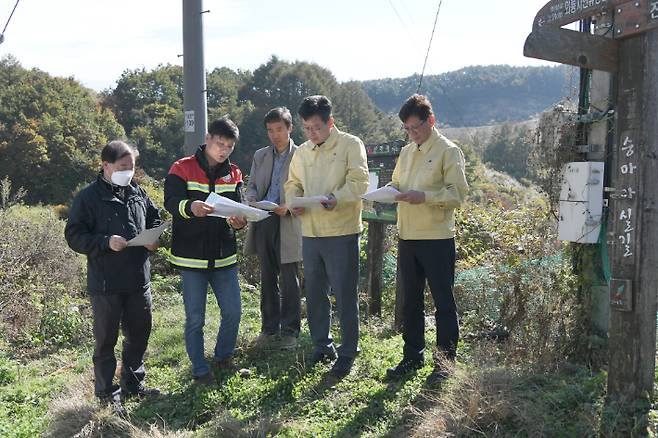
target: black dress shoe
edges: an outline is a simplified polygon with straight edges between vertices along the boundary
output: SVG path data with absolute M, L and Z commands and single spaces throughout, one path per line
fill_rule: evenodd
M 330 375 L 337 378 L 342 378 L 349 374 L 355 359 L 351 357 L 339 356 L 337 360 L 334 364 L 329 372 Z
M 332 349 L 333 350 L 327 351 L 316 351 L 312 354 L 310 362 L 311 362 L 311 367 L 319 363 L 328 363 L 336 359 L 337 355 L 336 351 Z
M 423 367 L 424 363 L 422 359 L 417 360 L 403 359 L 400 363 L 394 367 L 387 369 L 386 374 L 387 378 L 397 378 L 402 376 L 406 374 L 419 369 Z

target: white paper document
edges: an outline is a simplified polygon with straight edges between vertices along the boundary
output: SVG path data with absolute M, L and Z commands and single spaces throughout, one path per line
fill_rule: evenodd
M 369 172 L 369 187 L 374 188 L 378 187 L 379 185 L 379 176 L 377 172 Z
M 395 203 L 395 197 L 401 193 L 393 187 L 389 186 L 385 186 L 362 195 L 362 198 L 369 201 L 373 201 L 383 203 Z
M 251 206 L 262 210 L 271 211 L 272 211 L 280 206 L 279 205 L 275 203 L 270 201 L 262 200 L 263 201 L 258 201 L 250 202 L 249 205 Z
M 127 242 L 127 246 L 137 246 L 152 245 L 157 242 L 161 234 L 168 228 L 172 221 L 165 221 L 160 226 L 150 229 L 146 229 L 139 234 L 135 237 Z
M 322 202 L 329 201 L 327 196 L 318 195 L 320 196 L 299 197 L 295 197 L 290 204 L 289 208 L 315 208 L 322 207 Z
M 242 216 L 246 217 L 249 222 L 257 222 L 266 218 L 269 216 L 269 212 L 236 202 L 228 198 L 219 195 L 215 193 L 211 193 L 208 197 L 205 202 L 214 206 L 214 212 L 208 215 L 211 216 L 226 218 L 233 216 L 241 217 Z

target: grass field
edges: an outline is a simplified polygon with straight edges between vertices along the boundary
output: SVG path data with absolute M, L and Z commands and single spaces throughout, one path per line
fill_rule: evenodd
M 212 388 L 200 388 L 193 385 L 182 336 L 184 316 L 177 277 L 154 282 L 154 328 L 146 361 L 148 369 L 147 384 L 160 389 L 164 394 L 156 399 L 126 402 L 128 416 L 119 418 L 107 408 L 100 409 L 93 398 L 90 344 L 75 350 L 63 350 L 28 360 L 0 358 L 0 436 L 17 437 L 100 437 L 117 436 L 140 437 L 255 437 L 278 436 L 282 437 L 479 436 L 607 436 L 606 429 L 616 421 L 615 413 L 604 410 L 605 372 L 593 373 L 579 365 L 565 365 L 558 374 L 538 374 L 525 367 L 503 367 L 495 359 L 501 354 L 496 345 L 461 343 L 455 374 L 446 382 L 429 384 L 427 379 L 432 370 L 430 348 L 426 357 L 427 365 L 416 374 L 395 383 L 384 381 L 385 369 L 400 360 L 402 338 L 391 330 L 389 320 L 372 320 L 362 324 L 361 352 L 351 373 L 341 381 L 327 379 L 328 364 L 310 368 L 305 359 L 312 350 L 307 328 L 303 327 L 300 346 L 296 351 L 286 352 L 251 345 L 259 330 L 258 292 L 254 287 L 243 286 L 243 313 L 236 364 L 243 372 L 223 372 L 216 375 L 220 385 Z M 210 352 L 218 322 L 218 310 L 210 295 L 206 331 L 206 352 Z M 648 410 L 648 421 L 655 423 L 654 411 Z M 434 337 L 428 330 L 428 340 Z

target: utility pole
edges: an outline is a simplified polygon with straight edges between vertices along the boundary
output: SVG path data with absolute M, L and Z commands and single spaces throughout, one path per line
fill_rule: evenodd
M 614 200 L 610 213 L 610 230 L 612 271 L 611 296 L 613 308 L 609 333 L 610 351 L 608 394 L 613 400 L 635 400 L 652 394 L 655 374 L 656 314 L 656 298 L 658 290 L 658 70 L 658 30 L 654 29 L 636 37 L 620 40 L 619 67 L 617 89 L 617 124 L 615 132 L 616 150 L 613 154 L 614 163 L 612 178 Z M 658 23 L 658 1 L 656 1 L 656 19 Z
M 606 170 L 611 168 L 607 152 L 613 142 L 611 133 L 614 128 L 612 120 L 614 112 L 610 112 L 612 101 L 611 94 L 612 90 L 612 75 L 608 72 L 597 70 L 589 71 L 590 78 L 589 107 L 587 111 L 587 116 L 596 114 L 596 118 L 592 118 L 592 122 L 589 126 L 587 138 L 587 146 L 583 151 L 588 161 L 604 162 Z M 607 336 L 610 317 L 610 307 L 607 266 L 603 266 L 602 257 L 602 251 L 606 244 L 606 241 L 585 250 L 583 263 L 588 263 L 592 266 L 588 275 L 584 276 L 588 288 L 591 301 L 590 315 L 591 319 L 591 328 L 596 335 Z M 612 38 L 611 29 L 613 25 L 611 13 L 597 17 L 593 34 Z M 610 186 L 609 172 L 605 171 L 604 186 Z
M 613 73 L 613 105 L 615 109 L 614 143 L 607 152 L 611 157 L 611 165 L 606 171 L 609 177 L 608 244 L 610 257 L 611 277 L 609 288 L 610 304 L 608 401 L 620 402 L 628 408 L 638 399 L 646 399 L 652 395 L 654 382 L 656 342 L 656 305 L 658 289 L 658 155 L 658 0 L 602 0 L 574 1 L 552 0 L 537 14 L 531 35 L 527 39 L 524 52 L 527 56 Z M 610 38 L 570 31 L 560 26 L 596 16 L 611 17 Z
M 206 82 L 203 39 L 202 0 L 183 0 L 183 46 L 184 114 L 184 128 L 185 136 L 184 147 L 186 156 L 193 153 L 198 146 L 204 143 L 207 130 L 207 111 Z

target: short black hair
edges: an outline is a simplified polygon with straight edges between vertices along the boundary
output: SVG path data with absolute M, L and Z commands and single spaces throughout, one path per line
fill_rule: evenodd
M 279 122 L 283 121 L 289 129 L 292 125 L 292 116 L 289 109 L 286 107 L 275 107 L 268 111 L 264 118 L 264 125 L 266 126 L 268 123 Z
M 218 136 L 226 138 L 231 139 L 237 142 L 239 139 L 239 129 L 235 123 L 227 116 L 224 116 L 220 118 L 211 122 L 208 128 L 208 134 L 211 136 Z
M 329 121 L 332 111 L 332 103 L 326 96 L 322 95 L 307 96 L 302 102 L 299 108 L 298 113 L 301 118 L 305 121 L 317 114 L 325 123 Z
M 139 155 L 139 151 L 133 146 L 121 140 L 113 140 L 106 144 L 103 148 L 101 152 L 101 160 L 112 164 L 128 155 L 133 155 L 136 159 Z
M 415 116 L 424 121 L 434 114 L 432 108 L 432 106 L 428 98 L 424 95 L 414 94 L 407 99 L 401 108 L 398 115 L 401 121 L 405 123 L 410 116 Z

